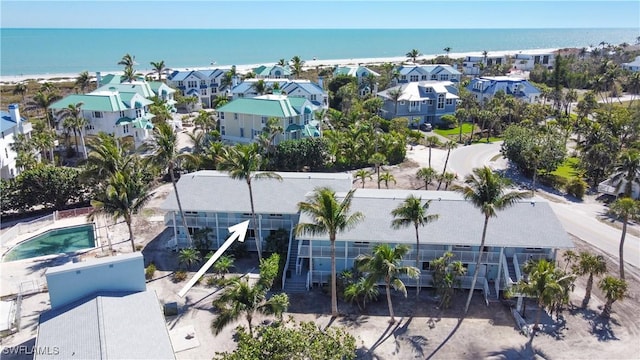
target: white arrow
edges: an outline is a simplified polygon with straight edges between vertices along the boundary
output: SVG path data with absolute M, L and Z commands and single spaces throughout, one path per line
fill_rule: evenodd
M 227 228 L 231 234 L 229 238 L 224 243 L 199 270 L 187 283 L 178 293 L 179 297 L 183 297 L 197 281 L 215 262 L 231 245 L 237 238 L 239 242 L 243 242 L 248 228 L 249 220 L 240 223 Z

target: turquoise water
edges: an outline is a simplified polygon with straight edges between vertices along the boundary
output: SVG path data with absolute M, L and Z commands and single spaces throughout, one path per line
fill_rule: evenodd
M 83 71 L 115 71 L 123 69 L 117 63 L 126 52 L 136 57 L 138 71 L 152 70 L 150 62 L 164 61 L 169 68 L 206 67 L 214 61 L 219 65 L 267 63 L 290 58 L 297 55 L 304 59 L 339 59 L 404 56 L 411 49 L 418 49 L 424 54 L 443 54 L 443 48 L 450 47 L 452 52 L 493 51 L 574 47 L 585 47 L 598 44 L 603 41 L 613 44 L 628 43 L 632 45 L 640 34 L 639 28 L 625 29 L 230 29 L 4 29 L 0 29 L 0 75 L 79 73 Z
M 95 247 L 95 241 L 93 225 L 81 225 L 83 226 L 70 227 L 51 230 L 25 241 L 19 244 L 8 252 L 3 258 L 3 262 L 25 259 L 34 257 L 64 253 L 69 253 L 84 249 Z

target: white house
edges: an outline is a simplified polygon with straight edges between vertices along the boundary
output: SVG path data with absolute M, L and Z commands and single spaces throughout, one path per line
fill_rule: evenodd
M 488 55 L 486 56 L 468 56 L 464 58 L 463 63 L 463 73 L 467 75 L 481 75 L 481 68 L 490 67 L 496 65 L 506 64 L 507 60 L 506 56 L 494 56 Z
M 19 104 L 10 104 L 8 108 L 8 112 L 4 111 L 0 111 L 1 132 L 0 145 L 0 178 L 7 179 L 17 176 L 20 172 L 16 165 L 17 152 L 11 149 L 17 134 L 24 134 L 29 138 L 31 137 L 32 127 L 31 123 L 20 116 L 19 108 Z
M 446 64 L 434 64 L 430 65 L 402 65 L 396 69 L 398 75 L 394 82 L 396 84 L 403 84 L 411 82 L 426 81 L 450 81 L 455 85 L 459 84 L 461 76 L 460 72 L 450 65 Z
M 528 103 L 533 103 L 537 102 L 540 96 L 541 92 L 534 86 L 525 79 L 517 77 L 505 76 L 497 76 L 493 77 L 481 77 L 472 79 L 467 88 L 475 97 L 477 101 L 481 103 L 491 98 L 497 93 L 501 91 L 508 95 L 514 96 L 515 98 Z
M 294 139 L 300 139 L 304 137 L 321 137 L 319 122 L 315 120 L 314 109 L 316 108 L 310 101 L 303 97 L 288 96 L 280 94 L 271 94 L 247 98 L 239 98 L 224 105 L 217 109 L 222 138 L 234 142 L 247 143 L 255 140 L 258 135 L 263 131 L 268 119 L 273 118 L 279 119 L 279 126 L 283 129 L 282 133 L 276 136 L 275 143 L 285 140 Z
M 180 90 L 184 96 L 192 96 L 198 98 L 199 107 L 211 108 L 215 98 L 221 95 L 227 95 L 227 93 L 234 84 L 224 82 L 225 74 L 231 69 L 218 69 L 187 70 L 185 71 L 175 71 L 167 76 L 167 84 Z M 236 82 L 237 78 L 231 80 Z
M 625 63 L 621 64 L 622 68 L 629 71 L 634 72 L 639 72 L 640 70 L 640 56 L 637 56 L 634 61 L 627 63 Z
M 280 93 L 289 97 L 301 97 L 306 99 L 314 106 L 316 111 L 322 109 L 328 109 L 328 93 L 322 87 L 322 80 L 318 83 L 314 83 L 309 80 L 270 79 L 257 79 L 247 79 L 238 84 L 231 89 L 231 93 L 232 99 L 249 98 L 267 94 Z M 259 93 L 255 85 L 262 80 L 264 87 L 264 93 Z
M 534 69 L 535 65 L 539 65 L 545 67 L 543 68 L 552 69 L 555 63 L 555 54 L 550 52 L 538 53 L 533 52 L 531 53 L 524 53 L 520 52 L 515 54 L 513 58 L 513 67 L 518 70 L 529 71 Z

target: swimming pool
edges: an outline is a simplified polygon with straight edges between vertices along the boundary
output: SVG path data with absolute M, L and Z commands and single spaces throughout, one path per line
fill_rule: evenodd
M 6 262 L 48 255 L 64 253 L 72 253 L 81 250 L 95 247 L 95 240 L 93 223 L 85 225 L 77 226 L 49 230 L 34 237 L 20 243 L 14 247 L 3 257 L 2 261 Z

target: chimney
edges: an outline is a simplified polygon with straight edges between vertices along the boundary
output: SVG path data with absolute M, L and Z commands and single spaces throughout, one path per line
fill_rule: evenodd
M 323 89 L 324 91 L 323 82 L 323 76 L 318 76 L 318 83 L 319 87 Z
M 96 72 L 96 84 L 97 82 L 96 88 L 99 88 L 101 85 L 101 74 L 100 72 Z
M 14 104 L 10 104 L 8 107 L 10 114 L 12 122 L 13 121 L 18 125 L 19 125 L 21 121 L 19 109 L 19 104 L 15 103 Z

